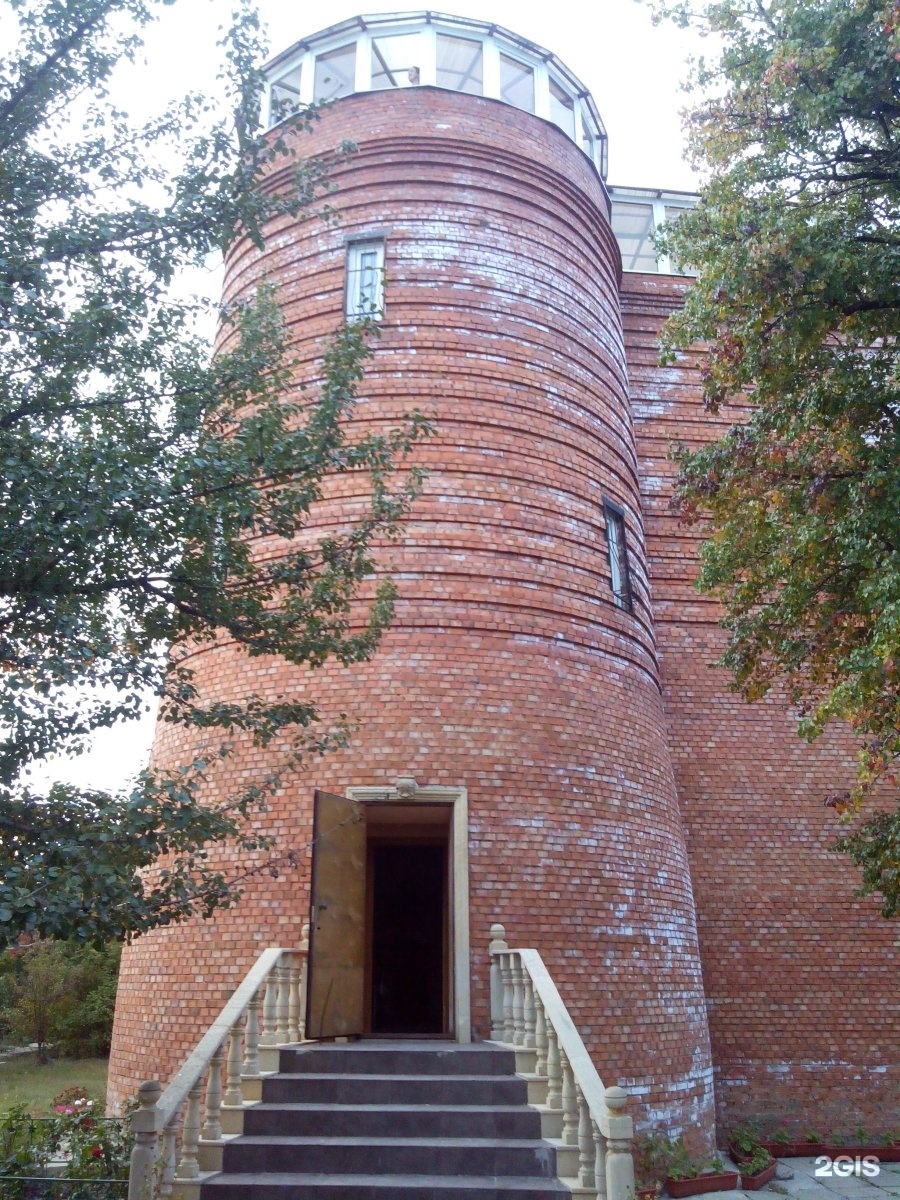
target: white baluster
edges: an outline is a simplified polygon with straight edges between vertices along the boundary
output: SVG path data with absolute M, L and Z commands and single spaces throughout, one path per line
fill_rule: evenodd
M 278 974 L 274 968 L 269 974 L 266 984 L 263 1006 L 263 1030 L 259 1043 L 261 1047 L 276 1046 Z
M 512 961 L 511 967 L 513 990 L 513 1022 L 514 1026 L 513 1043 L 517 1046 L 524 1046 L 524 995 L 523 970 L 519 956 L 515 952 L 511 955 Z
M 512 952 L 507 952 L 499 954 L 503 988 L 504 1032 L 503 1041 L 511 1045 L 514 1041 L 514 1033 L 515 1029 L 513 1011 Z
M 562 1073 L 558 1040 L 555 1028 L 549 1021 L 547 1027 L 548 1048 L 547 1059 L 547 1069 L 548 1087 L 546 1101 L 546 1105 L 549 1109 L 557 1111 L 562 1108 Z
M 309 937 L 310 928 L 308 922 L 303 924 L 300 945 L 301 956 L 300 969 L 299 1002 L 299 1019 L 298 1023 L 299 1031 L 299 1041 L 305 1041 L 305 1025 L 306 1019 Z
M 491 940 L 489 944 L 490 968 L 490 999 L 492 1027 L 491 1032 L 491 1040 L 502 1042 L 505 1038 L 504 1009 L 504 986 L 501 965 L 501 955 L 509 950 L 505 938 L 505 929 L 502 924 L 494 923 L 490 930 Z
M 576 1099 L 578 1110 L 578 1125 L 577 1132 L 579 1151 L 579 1186 L 593 1189 L 595 1178 L 595 1161 L 594 1146 L 589 1109 L 580 1087 L 576 1084 Z
M 560 1056 L 562 1071 L 562 1102 L 563 1118 L 562 1141 L 568 1145 L 578 1145 L 578 1113 L 572 1068 L 565 1053 L 561 1052 Z
M 158 1146 L 156 1123 L 158 1115 L 157 1104 L 162 1090 L 158 1081 L 144 1081 L 138 1089 L 138 1107 L 131 1116 L 131 1124 L 134 1140 L 134 1145 L 131 1153 L 128 1192 L 128 1200 L 141 1200 L 153 1194 Z
M 535 1007 L 535 1048 L 536 1052 L 535 1073 L 545 1078 L 547 1074 L 547 1054 L 548 1048 L 546 1019 L 543 1004 L 539 996 L 535 991 L 534 997 Z
M 289 993 L 288 1016 L 288 1041 L 295 1044 L 301 1040 L 300 1023 L 300 981 L 301 967 L 299 955 L 291 954 L 289 960 Z
M 220 1045 L 213 1055 L 210 1061 L 205 1098 L 205 1121 L 202 1129 L 201 1136 L 205 1141 L 219 1141 L 222 1137 L 221 1116 L 222 1094 L 222 1066 L 224 1054 L 224 1046 Z
M 523 1048 L 530 1050 L 535 1050 L 535 1034 L 536 1014 L 535 995 L 533 983 L 529 974 L 523 965 L 522 971 L 524 995 L 523 1000 Z
M 182 1129 L 182 1147 L 181 1156 L 177 1166 L 176 1179 L 184 1180 L 197 1178 L 199 1174 L 198 1151 L 201 1123 L 201 1101 L 203 1094 L 203 1081 L 201 1076 L 190 1090 L 188 1096 L 184 1121 Z
M 627 1095 L 623 1089 L 612 1085 L 605 1092 L 610 1134 L 607 1140 L 606 1161 L 607 1200 L 631 1200 L 634 1194 L 634 1170 L 632 1152 L 633 1129 L 631 1119 L 626 1113 Z
M 278 987 L 276 1009 L 276 1044 L 285 1044 L 290 1041 L 289 1024 L 289 1004 L 290 988 L 289 984 L 290 972 L 286 956 L 283 956 L 275 971 Z
M 240 1022 L 236 1022 L 231 1028 L 229 1038 L 226 1074 L 226 1090 L 223 1103 L 230 1106 L 241 1106 L 243 1102 L 241 1083 L 242 1053 L 242 1031 Z
M 176 1131 L 174 1120 L 165 1130 L 162 1137 L 162 1145 L 159 1193 L 160 1200 L 165 1200 L 172 1195 L 176 1169 Z
M 598 1200 L 605 1200 L 607 1195 L 606 1176 L 606 1139 L 602 1134 L 596 1121 L 592 1119 L 591 1126 L 595 1151 L 595 1178 L 594 1185 L 597 1192 Z
M 259 1055 L 260 1031 L 259 1019 L 260 993 L 257 991 L 248 1003 L 247 1010 L 244 1045 L 244 1060 L 242 1066 L 242 1075 L 255 1078 L 260 1076 Z

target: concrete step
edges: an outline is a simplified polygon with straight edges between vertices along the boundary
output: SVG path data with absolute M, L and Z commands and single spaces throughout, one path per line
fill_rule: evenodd
M 500 1176 L 524 1176 L 542 1178 L 556 1178 L 556 1157 L 553 1147 L 539 1139 L 529 1140 L 470 1138 L 393 1138 L 335 1137 L 245 1136 L 227 1144 L 224 1151 L 223 1172 L 248 1174 L 279 1173 L 399 1175 Z
M 222 1174 L 202 1184 L 202 1200 L 285 1200 L 419 1200 L 560 1200 L 570 1196 L 569 1190 L 555 1179 L 500 1178 L 492 1176 L 472 1176 L 457 1178 L 435 1175 L 385 1175 L 377 1176 L 353 1174 L 331 1175 L 298 1173 L 294 1174 Z
M 344 1045 L 306 1046 L 280 1049 L 280 1072 L 293 1074 L 302 1073 L 330 1074 L 351 1071 L 355 1074 L 452 1075 L 513 1075 L 516 1069 L 515 1051 L 484 1045 L 457 1045 L 450 1043 L 399 1043 L 366 1041 Z
M 527 1082 L 516 1077 L 500 1075 L 429 1075 L 330 1073 L 305 1072 L 296 1074 L 282 1073 L 264 1078 L 262 1086 L 262 1100 L 266 1103 L 291 1103 L 413 1105 L 473 1105 L 477 1106 L 523 1104 L 527 1103 Z
M 244 1135 L 269 1134 L 304 1137 L 459 1137 L 541 1138 L 541 1116 L 536 1110 L 519 1105 L 444 1105 L 429 1107 L 420 1105 L 344 1104 L 277 1104 L 261 1103 L 246 1110 L 244 1116 Z

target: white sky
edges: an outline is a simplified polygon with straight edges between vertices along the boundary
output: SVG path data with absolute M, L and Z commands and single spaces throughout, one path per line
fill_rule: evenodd
M 497 23 L 549 49 L 577 75 L 593 95 L 609 135 L 609 181 L 614 184 L 694 191 L 697 177 L 682 159 L 683 138 L 680 113 L 687 100 L 679 85 L 685 77 L 687 57 L 704 52 L 704 42 L 668 24 L 653 27 L 646 7 L 635 0 L 595 0 L 593 6 L 571 0 L 480 0 L 448 0 L 436 10 Z M 146 69 L 131 67 L 117 79 L 112 99 L 128 111 L 147 113 L 185 91 L 213 89 L 220 52 L 216 48 L 217 28 L 229 18 L 228 0 L 178 0 L 146 34 Z M 145 765 L 153 726 L 152 712 L 144 721 L 98 734 L 94 751 L 79 758 L 49 763 L 31 778 L 39 785 L 56 778 L 99 787 L 114 787 Z M 355 0 L 327 0 L 312 7 L 288 0 L 257 0 L 268 34 L 271 57 L 303 37 L 355 15 L 389 10 Z M 211 286 L 218 287 L 218 275 L 210 273 Z

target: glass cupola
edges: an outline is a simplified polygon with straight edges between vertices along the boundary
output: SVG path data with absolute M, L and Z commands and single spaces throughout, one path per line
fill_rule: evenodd
M 299 106 L 330 101 L 354 93 L 429 85 L 500 100 L 553 122 L 587 154 L 605 179 L 608 138 L 595 104 L 587 89 L 552 53 L 496 24 L 425 11 L 412 13 L 363 16 L 339 23 L 296 43 L 265 66 L 266 91 L 264 112 L 269 126 L 276 124 Z

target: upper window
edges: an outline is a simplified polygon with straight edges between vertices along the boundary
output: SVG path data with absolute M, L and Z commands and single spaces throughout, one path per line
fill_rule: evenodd
M 317 103 L 334 99 L 352 93 L 355 89 L 356 46 L 352 43 L 317 56 L 315 62 L 314 89 L 314 99 Z
M 629 613 L 633 611 L 624 515 L 623 510 L 606 500 L 603 505 L 610 567 L 611 586 L 615 603 Z
M 372 40 L 371 85 L 374 90 L 413 86 L 420 82 L 420 63 L 422 39 L 419 33 L 376 38 Z
M 271 86 L 270 97 L 269 124 L 274 125 L 299 108 L 300 104 L 300 93 L 301 65 L 298 64 L 273 81 Z
M 500 53 L 500 85 L 501 99 L 529 112 L 534 112 L 535 103 L 534 74 L 532 68 L 506 55 Z
M 379 318 L 383 313 L 384 239 L 368 239 L 349 243 L 347 249 L 347 269 L 345 303 L 345 313 L 348 320 L 358 320 L 366 317 Z
M 437 47 L 436 80 L 438 86 L 475 95 L 483 95 L 483 51 L 481 42 L 450 35 L 437 33 Z
M 574 140 L 575 136 L 575 110 L 574 99 L 551 77 L 549 81 L 550 119 L 556 124 Z
M 658 268 L 656 250 L 652 240 L 654 229 L 654 212 L 652 204 L 636 204 L 619 202 L 614 200 L 612 204 L 612 226 L 618 240 L 622 255 L 623 269 L 633 271 L 656 272 Z

